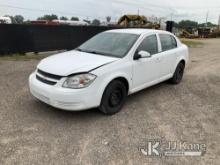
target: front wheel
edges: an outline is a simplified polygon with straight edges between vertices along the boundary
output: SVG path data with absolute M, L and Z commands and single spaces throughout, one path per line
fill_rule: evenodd
M 182 62 L 180 62 L 177 67 L 173 76 L 170 80 L 171 83 L 175 84 L 179 84 L 181 81 L 183 77 L 185 66 L 186 65 Z
M 99 108 L 101 112 L 102 112 L 107 115 L 112 115 L 119 112 L 122 108 L 126 100 L 127 95 L 127 91 L 126 87 L 123 82 L 122 82 L 118 80 L 114 80 L 108 85 L 104 92 L 101 103 Z

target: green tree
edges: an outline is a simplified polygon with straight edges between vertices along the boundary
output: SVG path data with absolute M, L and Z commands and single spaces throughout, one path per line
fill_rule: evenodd
M 60 20 L 68 20 L 68 18 L 64 16 L 62 16 L 61 15 Z
M 24 22 L 24 17 L 21 15 L 15 15 L 14 18 L 15 22 L 19 24 L 23 24 Z
M 46 20 L 51 21 L 55 19 L 58 19 L 58 16 L 54 14 L 50 14 L 52 15 L 44 15 L 43 17 L 39 17 L 38 20 Z
M 207 25 L 206 23 L 202 23 L 197 26 L 201 27 L 217 27 L 217 25 L 210 22 L 207 22 Z
M 183 20 L 179 22 L 179 27 L 182 28 L 190 28 L 188 27 L 193 28 L 197 28 L 198 26 L 198 22 L 193 21 L 189 20 Z
M 25 24 L 31 24 L 31 20 L 28 19 L 28 20 L 23 23 Z
M 109 16 L 108 17 L 107 15 L 106 20 L 108 23 L 111 21 L 111 17 Z
M 77 17 L 72 17 L 71 20 L 74 21 L 79 21 L 79 18 Z
M 176 28 L 179 28 L 179 24 L 176 22 L 175 21 L 173 26 Z
M 95 19 L 92 21 L 92 25 L 96 26 L 100 26 L 101 22 L 99 21 L 101 20 Z

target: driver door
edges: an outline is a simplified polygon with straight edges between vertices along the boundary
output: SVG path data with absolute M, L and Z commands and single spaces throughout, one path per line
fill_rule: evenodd
M 158 37 L 155 33 L 154 35 L 147 36 L 147 37 L 143 39 L 143 40 L 137 49 L 136 52 L 137 53 L 141 51 L 145 51 L 149 53 L 150 53 L 151 56 L 146 58 L 140 58 L 136 60 L 133 61 L 133 73 L 132 77 L 133 83 L 133 90 L 131 91 L 135 92 L 152 85 L 156 83 L 159 79 L 160 71 L 160 64 L 161 58 L 159 53 L 158 55 L 159 50 Z

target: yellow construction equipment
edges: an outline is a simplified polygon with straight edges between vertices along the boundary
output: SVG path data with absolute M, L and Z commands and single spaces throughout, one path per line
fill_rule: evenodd
M 182 33 L 181 37 L 193 39 L 194 38 L 198 38 L 198 35 L 193 34 L 186 30 L 187 29 L 182 29 Z
M 147 20 L 147 17 L 138 15 L 125 15 L 123 16 L 119 19 L 118 24 L 119 26 L 128 27 L 141 27 L 145 28 L 158 29 L 160 28 L 160 24 L 152 23 Z

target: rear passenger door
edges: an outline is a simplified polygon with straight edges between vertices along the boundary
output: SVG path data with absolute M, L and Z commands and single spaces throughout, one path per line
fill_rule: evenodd
M 176 61 L 177 55 L 177 42 L 175 38 L 172 35 L 168 34 L 159 34 L 160 41 L 161 45 L 161 54 L 160 52 L 162 59 L 160 65 L 160 74 L 161 78 L 165 77 L 164 78 L 172 76 L 173 69 Z

